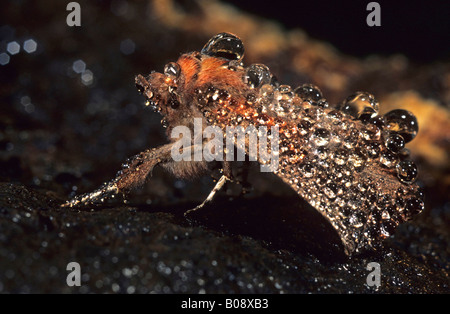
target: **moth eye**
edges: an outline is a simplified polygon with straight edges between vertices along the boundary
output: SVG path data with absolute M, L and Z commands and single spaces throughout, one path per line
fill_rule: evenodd
M 171 63 L 166 64 L 164 70 L 164 74 L 169 77 L 173 79 L 177 79 L 180 76 L 181 70 L 180 66 L 177 63 L 173 62 L 169 62 Z
M 179 106 L 180 105 L 177 99 L 173 97 L 168 101 L 170 102 L 168 102 L 171 108 L 173 109 L 177 109 Z
M 209 56 L 223 58 L 229 60 L 241 60 L 244 55 L 244 47 L 242 42 L 237 36 L 227 33 L 220 33 L 211 38 L 202 49 L 201 53 Z

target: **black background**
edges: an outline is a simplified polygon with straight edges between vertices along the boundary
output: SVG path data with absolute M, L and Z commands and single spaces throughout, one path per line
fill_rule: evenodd
M 313 1 L 260 1 L 252 0 L 248 1 L 230 0 L 234 5 L 250 13 L 280 22 L 285 28 L 301 28 L 310 36 L 330 43 L 344 53 L 362 57 L 372 54 L 387 55 L 399 53 L 403 54 L 415 63 L 422 63 L 440 60 L 448 60 L 450 56 L 450 1 L 377 1 L 381 8 L 381 27 L 369 27 L 366 23 L 366 16 L 371 13 L 366 8 L 371 1 L 327 1 L 323 0 Z

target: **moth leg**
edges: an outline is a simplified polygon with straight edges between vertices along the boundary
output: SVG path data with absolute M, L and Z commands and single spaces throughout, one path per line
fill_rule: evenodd
M 138 187 L 142 186 L 145 182 L 148 176 L 156 165 L 167 162 L 171 159 L 171 150 L 172 144 L 169 144 L 156 148 L 144 151 L 131 158 L 123 165 L 123 169 L 119 171 L 114 179 L 102 185 L 101 187 L 94 191 L 89 193 L 79 195 L 61 205 L 61 207 L 76 207 L 102 204 L 105 200 L 113 198 L 120 193 L 125 194 Z
M 201 204 L 194 208 L 186 211 L 184 214 L 185 217 L 193 212 L 198 210 L 204 207 L 204 206 L 212 201 L 216 193 L 223 187 L 226 182 L 226 181 L 231 180 L 230 178 L 225 175 L 222 175 L 208 196 Z

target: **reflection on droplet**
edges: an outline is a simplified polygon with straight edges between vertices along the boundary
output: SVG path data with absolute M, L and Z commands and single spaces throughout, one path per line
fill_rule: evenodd
M 344 165 L 346 162 L 348 158 L 349 154 L 347 149 L 343 148 L 339 148 L 335 151 L 334 155 L 334 159 L 333 157 L 334 162 L 338 165 Z
M 205 45 L 201 51 L 202 54 L 214 57 L 220 58 L 224 58 L 228 60 L 241 60 L 244 55 L 244 47 L 242 41 L 236 36 L 229 33 L 220 33 L 211 38 Z
M 386 127 L 389 132 L 396 133 L 402 136 L 406 143 L 410 142 L 417 134 L 418 130 L 418 123 L 416 117 L 411 112 L 404 110 L 400 109 L 396 109 L 389 112 L 384 115 L 384 119 L 386 124 Z
M 30 54 L 31 53 L 35 52 L 37 49 L 37 42 L 32 39 L 29 39 L 25 41 L 23 45 L 24 51 L 25 51 Z
M 12 41 L 7 44 L 7 49 L 6 49 L 9 54 L 14 55 L 20 52 L 20 46 L 16 41 Z

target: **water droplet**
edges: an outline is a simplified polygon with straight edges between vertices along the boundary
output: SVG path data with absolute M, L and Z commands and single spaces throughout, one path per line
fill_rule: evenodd
M 268 67 L 262 64 L 253 64 L 246 68 L 246 71 L 244 75 L 244 82 L 250 86 L 252 88 L 258 88 L 265 84 L 269 84 L 271 79 L 271 75 L 270 71 Z
M 363 119 L 372 118 L 376 116 L 379 108 L 378 103 L 375 99 L 373 95 L 365 92 L 357 92 L 346 99 L 339 107 L 340 110 L 345 113 L 348 114 L 357 119 Z
M 356 148 L 354 152 L 349 155 L 349 159 L 348 160 L 352 163 L 355 168 L 358 168 L 363 166 L 367 158 L 365 152 L 358 148 Z
M 168 101 L 169 106 L 173 109 L 177 109 L 178 108 L 180 104 L 176 98 L 177 97 L 170 97 L 170 99 Z
M 396 225 L 394 221 L 390 220 L 385 220 L 387 221 L 382 222 L 380 226 L 381 236 L 381 237 L 385 238 L 388 237 L 393 234 L 396 228 Z
M 418 123 L 416 117 L 411 112 L 404 110 L 400 109 L 396 109 L 389 112 L 384 115 L 384 119 L 386 124 L 386 127 L 389 132 L 396 133 L 402 136 L 406 143 L 410 142 L 417 135 L 418 129 Z
M 327 184 L 324 190 L 325 195 L 329 198 L 332 199 L 334 199 L 337 195 L 337 188 L 336 184 L 332 183 L 328 183 L 330 184 Z
M 378 157 L 380 150 L 380 148 L 378 142 L 371 142 L 366 145 L 366 150 L 370 158 L 374 158 Z
M 243 67 L 243 65 L 242 61 L 238 60 L 233 60 L 228 63 L 227 68 L 232 71 L 236 71 L 241 68 Z M 197 54 L 200 56 L 201 56 L 201 54 Z M 199 58 L 200 60 L 202 59 L 200 58 Z
M 273 87 L 270 84 L 266 84 L 262 86 L 261 87 L 259 91 L 260 100 L 263 105 L 267 105 L 273 102 L 274 96 L 274 91 Z
M 347 152 L 349 151 L 344 148 L 339 148 L 335 151 L 334 156 L 334 162 L 338 165 L 344 165 L 346 162 L 348 158 L 349 153 Z
M 312 124 L 309 120 L 305 119 L 302 120 L 301 119 L 297 126 L 298 128 L 308 130 L 311 128 Z
M 220 33 L 211 38 L 205 45 L 201 51 L 202 54 L 214 57 L 223 58 L 229 60 L 241 60 L 244 55 L 244 47 L 242 41 L 236 36 L 229 33 Z
M 364 225 L 364 221 L 366 218 L 363 212 L 358 211 L 353 213 L 352 213 L 349 219 L 350 224 L 355 228 L 359 228 L 363 226 Z
M 389 134 L 385 140 L 385 145 L 387 149 L 393 153 L 397 154 L 398 153 L 404 148 L 405 144 L 405 142 L 402 136 L 398 134 L 394 133 L 390 134 Z
M 315 169 L 313 165 L 312 164 L 308 162 L 309 163 L 306 163 L 301 167 L 302 171 L 304 177 L 309 178 L 310 178 L 314 175 L 315 171 Z
M 301 135 L 305 135 L 310 132 L 309 131 L 311 127 L 313 124 L 307 117 L 306 119 L 300 120 L 300 121 L 297 125 L 298 130 L 299 128 L 299 132 Z
M 295 89 L 293 92 L 303 100 L 311 100 L 314 102 L 316 102 L 323 98 L 322 94 L 320 90 L 317 86 L 310 84 L 303 84 Z
M 369 124 L 375 125 L 379 130 L 383 129 L 385 124 L 383 116 L 380 116 L 378 115 L 374 117 L 368 119 L 368 117 L 366 116 L 360 119 L 363 121 Z
M 316 130 L 313 135 L 314 139 L 314 143 L 318 146 L 324 146 L 328 144 L 330 140 L 330 133 L 327 129 L 321 128 L 320 128 Z
M 415 215 L 423 211 L 424 207 L 424 203 L 421 199 L 413 197 L 406 200 L 405 205 L 405 209 L 407 213 L 411 215 Z
M 414 162 L 413 162 L 409 160 L 404 160 L 397 164 L 396 168 L 398 177 L 401 182 L 409 184 L 413 183 L 416 179 L 418 174 L 418 170 L 417 167 Z
M 319 159 L 324 160 L 327 158 L 329 150 L 323 147 L 319 147 L 317 150 L 317 157 L 318 155 Z
M 180 67 L 177 63 L 173 62 L 169 62 L 171 63 L 166 64 L 164 70 L 164 74 L 172 79 L 177 79 L 179 76 L 181 72 L 181 68 Z
M 292 93 L 292 88 L 288 85 L 281 85 L 278 87 L 277 94 L 277 99 L 283 101 L 283 100 L 288 101 L 290 101 L 294 95 L 293 91 Z

